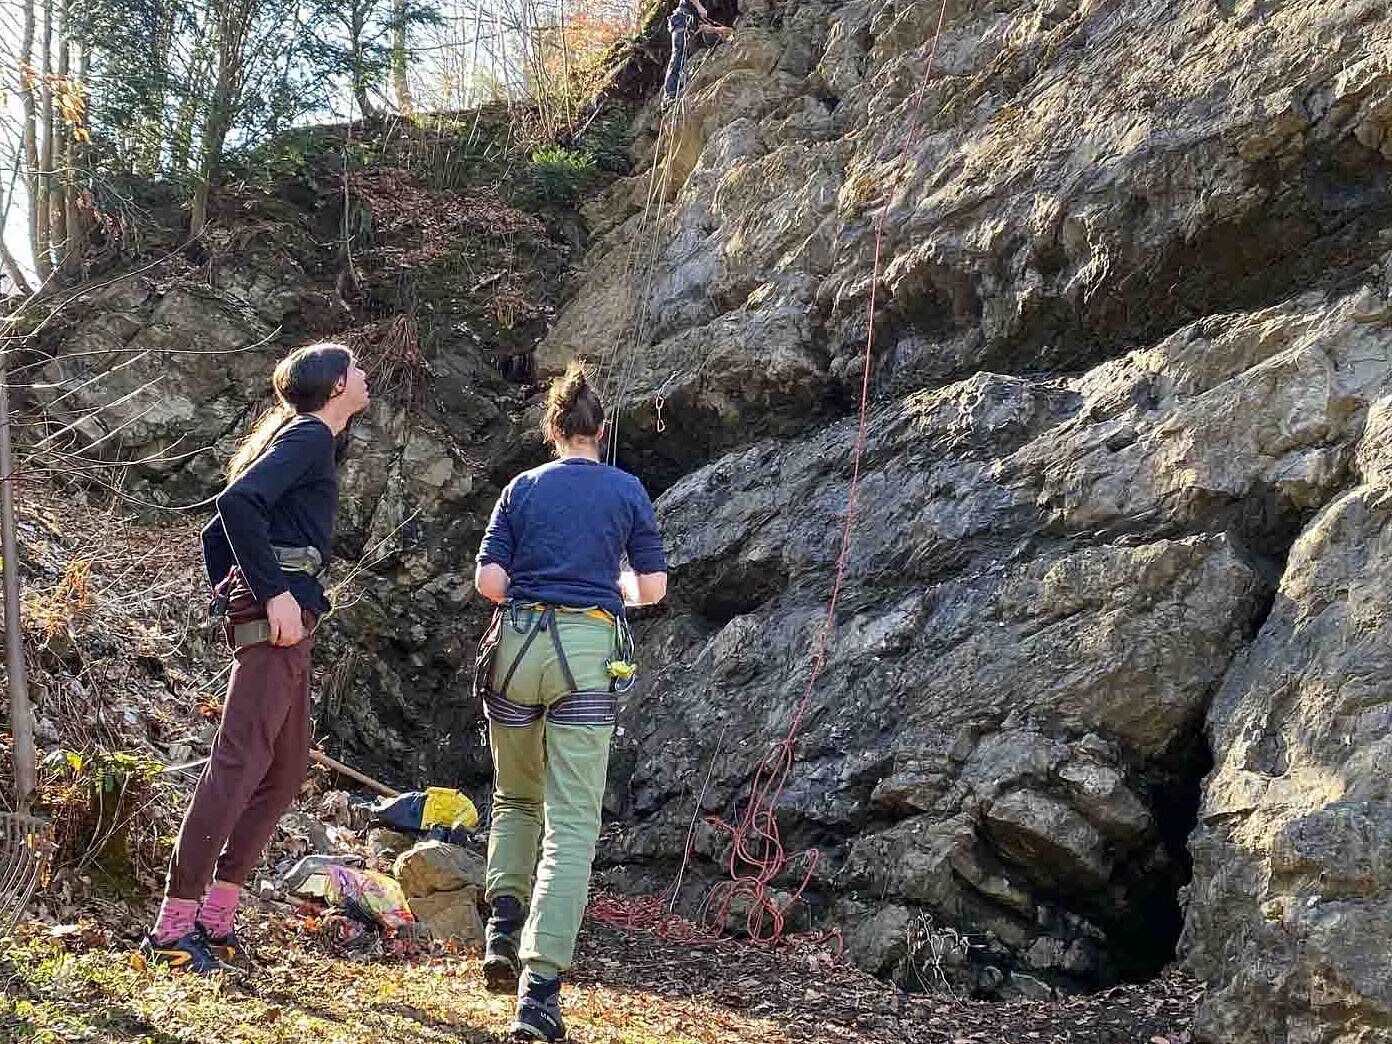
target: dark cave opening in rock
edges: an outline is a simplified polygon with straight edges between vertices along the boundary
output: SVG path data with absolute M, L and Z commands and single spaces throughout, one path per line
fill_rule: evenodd
M 1118 975 L 1123 981 L 1144 981 L 1159 975 L 1174 959 L 1183 924 L 1181 893 L 1192 877 L 1192 859 L 1186 844 L 1197 823 L 1203 781 L 1213 767 L 1213 758 L 1201 720 L 1196 719 L 1157 763 L 1150 767 L 1145 780 L 1146 797 L 1160 833 L 1157 854 L 1163 853 L 1163 859 L 1130 866 L 1129 908 L 1112 921 L 1113 953 Z

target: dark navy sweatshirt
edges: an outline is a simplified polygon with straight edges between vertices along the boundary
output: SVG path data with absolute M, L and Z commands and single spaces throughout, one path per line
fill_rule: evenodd
M 332 430 L 316 417 L 301 413 L 278 432 L 264 452 L 216 498 L 217 513 L 202 532 L 205 566 L 210 583 L 219 584 L 234 566 L 239 566 L 254 596 L 263 603 L 289 589 L 301 606 L 319 614 L 330 607 L 320 582 L 304 572 L 281 570 L 272 547 L 316 547 L 326 565 L 330 558 L 339 487 Z
M 640 574 L 666 571 L 666 558 L 651 501 L 639 480 L 629 473 L 586 458 L 570 457 L 545 464 L 516 476 L 503 491 L 493 511 L 477 557 L 478 564 L 498 564 L 510 575 L 508 597 L 576 608 L 598 606 L 618 615 L 624 611 L 618 583 L 622 556 L 627 556 L 631 569 Z

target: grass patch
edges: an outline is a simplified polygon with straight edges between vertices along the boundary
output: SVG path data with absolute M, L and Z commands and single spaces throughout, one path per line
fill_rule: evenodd
M 32 935 L 0 956 L 0 1042 L 100 1041 L 115 1044 L 307 1044 L 502 1044 L 513 1015 L 514 998 L 483 991 L 478 956 L 445 957 L 418 963 L 358 963 L 315 952 L 313 943 L 281 921 L 252 924 L 249 934 L 265 970 L 246 981 L 135 968 L 123 949 L 96 949 L 71 953 L 44 935 Z M 742 1016 L 703 1001 L 675 1001 L 625 990 L 586 986 L 566 989 L 566 1018 L 577 1038 L 593 1044 L 732 1044 L 736 1041 L 782 1039 L 771 1023 Z

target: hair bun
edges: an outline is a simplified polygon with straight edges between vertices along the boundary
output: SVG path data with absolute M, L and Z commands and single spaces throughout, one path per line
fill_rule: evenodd
M 583 367 L 573 364 L 564 376 L 560 389 L 559 401 L 567 407 L 573 406 L 588 389 L 588 381 Z
M 547 404 L 542 426 L 544 437 L 553 442 L 558 438 L 570 438 L 577 435 L 594 436 L 603 424 L 604 413 L 601 400 L 591 385 L 583 364 L 578 360 L 572 360 L 563 375 L 552 381 L 547 397 Z

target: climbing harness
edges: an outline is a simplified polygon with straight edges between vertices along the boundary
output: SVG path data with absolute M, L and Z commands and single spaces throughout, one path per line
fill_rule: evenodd
M 316 579 L 325 574 L 326 570 L 321 553 L 314 546 L 296 547 L 271 545 L 281 570 L 292 572 L 302 572 Z M 213 589 L 213 597 L 209 606 L 209 619 L 213 625 L 225 625 L 228 621 L 228 608 L 234 583 L 241 575 L 239 569 L 235 568 Z
M 268 642 L 270 638 L 270 625 L 264 615 L 266 609 L 252 597 L 239 568 L 235 566 L 222 581 L 214 587 L 208 610 L 210 625 L 223 629 L 232 649 Z M 326 575 L 327 567 L 319 550 L 312 546 L 299 547 L 272 545 L 277 562 L 283 571 L 303 573 L 316 579 Z
M 636 680 L 637 671 L 634 642 L 625 618 L 597 607 L 575 609 L 542 603 L 508 601 L 497 607 L 476 655 L 473 688 L 490 722 L 506 726 L 526 727 L 545 717 L 557 725 L 613 725 L 617 719 L 618 697 L 629 690 Z M 576 682 L 557 625 L 557 614 L 578 614 L 611 623 L 615 631 L 611 657 L 604 667 L 611 684 L 604 690 L 582 690 Z M 547 634 L 566 682 L 567 694 L 547 707 L 517 703 L 505 695 L 515 674 L 537 637 Z M 521 646 L 495 688 L 496 657 L 504 626 L 511 627 L 516 635 L 526 635 Z M 522 613 L 531 614 L 531 622 L 522 622 Z
M 674 941 L 711 944 L 724 936 L 732 909 L 744 907 L 746 933 L 753 944 L 771 946 L 785 941 L 786 913 L 800 901 L 818 866 L 820 854 L 815 848 L 791 856 L 784 850 L 775 813 L 795 760 L 795 746 L 816 684 L 825 666 L 853 537 L 867 430 L 869 391 L 878 286 L 882 270 L 882 244 L 889 210 L 905 166 L 888 188 L 875 225 L 874 251 L 867 309 L 867 334 L 862 355 L 862 376 L 851 474 L 833 583 L 810 665 L 808 678 L 785 733 L 755 770 L 743 811 L 732 824 L 717 816 L 707 816 L 707 824 L 730 839 L 724 863 L 728 877 L 709 890 L 693 922 L 670 912 L 693 850 L 690 835 L 666 911 L 661 898 L 653 897 L 632 902 L 609 896 L 601 897 L 591 911 L 598 920 L 635 930 L 647 930 Z M 943 0 L 932 40 L 925 73 L 909 103 L 910 118 L 906 137 L 911 141 L 919 128 L 926 86 L 936 61 L 948 4 Z M 778 900 L 770 885 L 789 869 L 796 873 L 797 886 L 785 901 Z

